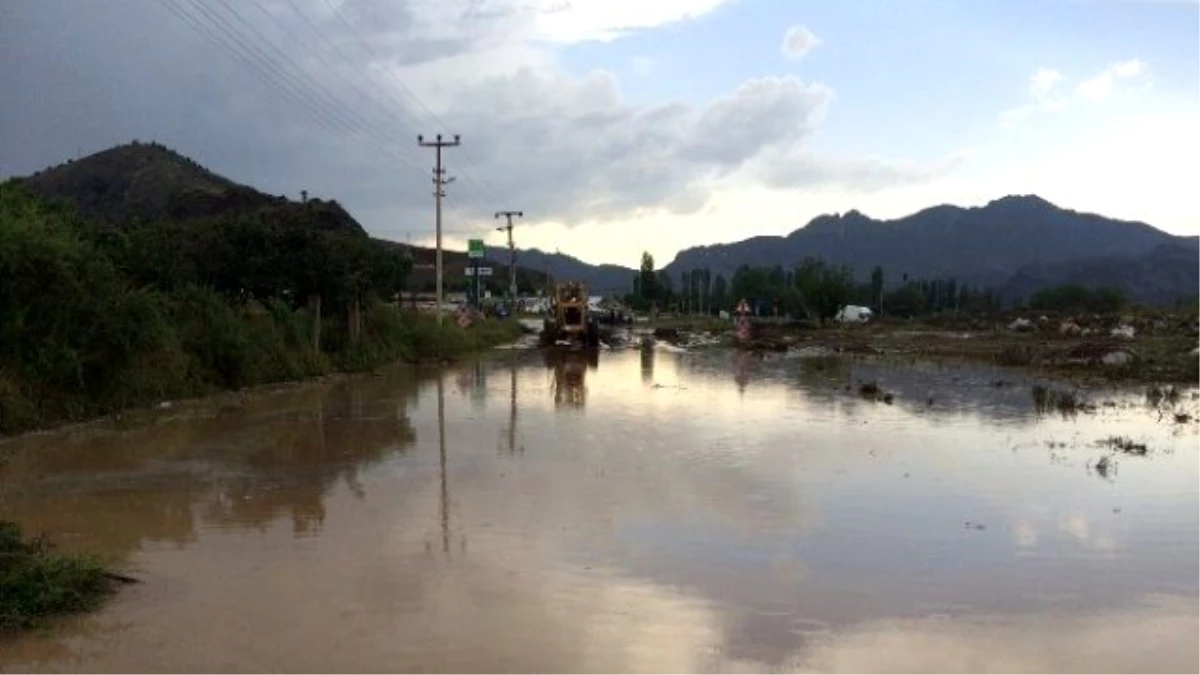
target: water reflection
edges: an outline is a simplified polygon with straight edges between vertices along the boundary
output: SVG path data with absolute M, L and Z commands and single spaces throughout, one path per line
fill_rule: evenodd
M 989 369 L 822 358 L 759 358 L 725 351 L 684 354 L 652 348 L 602 353 L 603 365 L 575 351 L 510 352 L 436 373 L 398 372 L 245 400 L 235 408 L 116 433 L 52 434 L 11 444 L 0 467 L 0 517 L 11 517 L 68 545 L 117 555 L 146 580 L 99 614 L 81 617 L 50 633 L 0 643 L 0 670 L 388 670 L 461 671 L 974 670 L 1176 670 L 1196 667 L 1198 523 L 1196 426 L 1164 424 L 1145 408 L 1141 392 L 1085 391 L 1116 405 L 1074 417 L 1037 414 L 1031 381 Z M 1155 449 L 1094 480 L 1098 437 L 1131 437 Z M 864 380 L 896 395 L 892 406 L 857 393 Z
M 599 351 L 593 350 L 559 349 L 551 348 L 542 351 L 545 366 L 553 371 L 553 394 L 556 407 L 575 408 L 583 408 L 586 404 L 587 395 L 586 376 L 589 369 L 594 370 L 599 366 Z
M 641 379 L 643 383 L 653 383 L 654 377 L 655 349 L 655 344 L 653 340 L 644 340 L 640 345 L 640 365 Z
M 393 373 L 391 378 L 346 380 L 331 386 L 264 396 L 223 408 L 127 431 L 107 432 L 102 429 L 30 437 L 7 443 L 0 468 L 0 509 L 17 511 L 29 530 L 57 533 L 65 546 L 121 557 L 151 541 L 182 545 L 195 541 L 198 528 L 248 528 L 264 531 L 278 518 L 287 516 L 296 535 L 318 534 L 325 519 L 324 498 L 340 482 L 354 497 L 364 497 L 359 473 L 392 453 L 401 453 L 416 440 L 406 408 L 416 393 L 408 375 Z
M 509 361 L 510 381 L 509 394 L 510 398 L 509 403 L 510 412 L 509 423 L 507 427 L 507 450 L 510 455 L 517 453 L 516 439 L 517 421 L 517 361 L 515 357 L 510 357 Z

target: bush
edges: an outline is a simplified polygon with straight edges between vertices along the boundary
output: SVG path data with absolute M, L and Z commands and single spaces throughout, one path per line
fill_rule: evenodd
M 112 579 L 96 557 L 84 555 L 67 555 L 54 553 L 43 539 L 24 540 L 20 528 L 14 523 L 0 520 L 0 630 L 8 631 L 39 626 L 49 617 L 93 608 L 112 592 Z

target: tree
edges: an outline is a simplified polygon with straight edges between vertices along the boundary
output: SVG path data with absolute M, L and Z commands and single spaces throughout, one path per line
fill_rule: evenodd
M 715 308 L 718 310 L 728 309 L 729 303 L 727 296 L 728 291 L 726 278 L 721 274 L 717 274 L 712 284 L 711 301 L 711 307 Z
M 664 309 L 673 305 L 676 300 L 676 294 L 674 293 L 672 280 L 665 270 L 659 270 L 655 276 L 655 281 L 656 295 L 654 300 L 659 303 L 659 307 Z
M 876 305 L 876 311 L 882 313 L 884 278 L 883 267 L 876 265 L 872 271 L 871 276 L 871 303 Z
M 692 280 L 694 280 L 694 271 L 685 271 L 679 277 L 679 297 L 683 304 L 683 311 L 687 312 L 691 311 L 692 304 L 691 297 Z
M 926 297 L 918 283 L 910 282 L 886 295 L 885 301 L 889 309 L 890 314 L 907 318 L 911 318 L 923 314 L 926 309 Z
M 654 260 L 652 256 L 649 252 L 644 252 L 642 255 L 640 268 L 636 286 L 638 295 L 644 300 L 648 302 L 652 302 L 658 300 L 659 292 L 658 278 L 655 272 Z

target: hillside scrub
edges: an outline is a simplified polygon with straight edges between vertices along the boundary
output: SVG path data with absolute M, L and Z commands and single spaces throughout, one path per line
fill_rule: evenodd
M 46 206 L 10 186 L 0 186 L 0 435 L 107 414 L 135 405 L 323 374 L 335 369 L 358 371 L 398 360 L 448 359 L 460 353 L 514 339 L 520 331 L 514 322 L 481 321 L 465 331 L 451 320 L 439 327 L 434 317 L 404 311 L 382 300 L 404 283 L 405 261 L 371 245 L 369 238 L 332 235 L 318 230 L 280 229 L 247 221 L 201 224 L 191 230 L 131 226 L 128 231 L 93 225 L 66 208 Z M 320 347 L 314 350 L 314 312 L 295 299 L 321 298 Z M 359 307 L 358 335 L 352 340 L 347 310 Z M 273 245 L 299 242 L 295 248 Z
M 55 553 L 42 538 L 25 539 L 20 528 L 14 523 L 0 520 L 0 633 L 40 626 L 48 619 L 54 616 L 92 609 L 112 593 L 114 579 L 97 558 L 88 555 Z

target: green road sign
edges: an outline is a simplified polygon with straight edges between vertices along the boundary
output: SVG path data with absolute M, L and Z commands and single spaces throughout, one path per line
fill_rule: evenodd
M 468 243 L 468 258 L 484 258 L 484 243 L 482 239 L 470 239 Z

